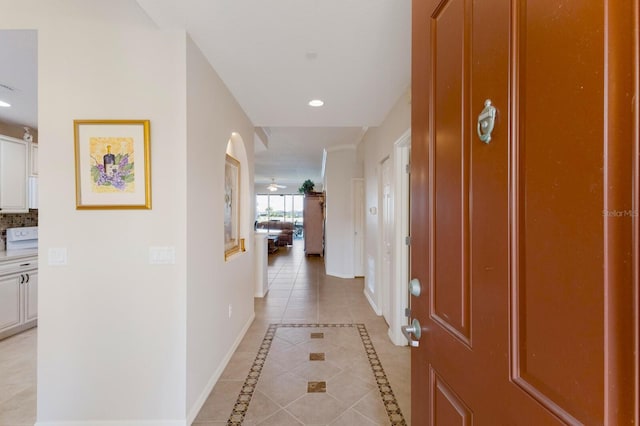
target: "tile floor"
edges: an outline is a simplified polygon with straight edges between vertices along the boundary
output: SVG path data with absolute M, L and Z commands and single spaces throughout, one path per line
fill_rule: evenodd
M 293 247 L 281 247 L 276 254 L 269 255 L 268 278 L 271 284 L 269 293 L 262 299 L 255 299 L 256 318 L 196 419 L 194 426 L 237 424 L 231 413 L 244 412 L 243 425 L 335 425 L 361 426 L 404 424 L 395 417 L 396 423 L 392 423 L 387 407 L 383 402 L 380 390 L 388 387 L 377 382 L 355 323 L 363 324 L 406 424 L 410 424 L 410 351 L 408 347 L 394 347 L 387 335 L 387 326 L 383 318 L 376 316 L 363 294 L 363 279 L 341 279 L 325 275 L 323 259 L 315 256 L 304 257 L 303 242 L 296 240 Z M 265 335 L 272 324 L 278 325 L 265 358 L 256 357 L 265 341 Z M 261 366 L 251 397 L 246 395 L 247 383 L 252 384 L 250 372 L 254 372 L 256 360 Z M 341 324 L 346 327 L 321 327 L 325 324 Z M 250 397 L 248 408 L 242 405 Z M 309 324 L 303 327 L 293 327 L 297 324 Z
M 36 420 L 36 330 L 35 328 L 0 341 L 0 426 L 33 426 Z
M 387 325 L 381 317 L 376 316 L 363 295 L 363 279 L 348 280 L 325 276 L 322 257 L 304 257 L 302 241 L 296 240 L 293 247 L 281 247 L 276 254 L 269 255 L 268 275 L 272 287 L 264 299 L 255 299 L 256 318 L 196 419 L 194 425 L 222 425 L 227 423 L 238 402 L 241 391 L 271 324 L 278 324 L 270 347 L 242 423 L 246 425 L 335 425 L 363 426 L 392 424 L 382 399 L 378 385 L 356 326 L 338 328 L 288 327 L 295 324 L 364 324 L 368 335 L 406 423 L 410 425 L 410 352 L 408 348 L 394 346 L 387 336 Z M 36 416 L 36 328 L 0 342 L 0 426 L 33 426 Z M 323 333 L 322 337 L 312 337 L 311 333 Z

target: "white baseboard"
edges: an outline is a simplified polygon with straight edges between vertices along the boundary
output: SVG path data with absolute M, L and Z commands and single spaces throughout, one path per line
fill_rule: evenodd
M 42 422 L 36 422 L 34 426 L 187 426 L 186 420 L 135 420 L 113 421 L 100 421 L 82 420 L 84 421 Z
M 372 308 L 376 314 L 376 315 L 380 316 L 382 315 L 382 311 L 381 310 L 374 302 L 369 293 L 365 290 L 364 289 L 363 292 L 367 300 Z
M 409 345 L 407 340 L 404 336 L 399 328 L 395 331 L 391 326 L 388 330 L 388 336 L 394 345 L 399 346 L 405 346 Z
M 353 279 L 356 277 L 353 275 L 348 275 L 337 273 L 335 273 L 327 270 L 325 271 L 326 275 L 327 275 L 339 278 L 348 279 Z
M 254 294 L 254 298 L 264 298 L 268 293 L 270 289 L 271 284 L 269 283 L 267 286 L 266 290 L 263 289 L 263 291 L 256 291 Z
M 216 370 L 212 375 L 200 396 L 196 401 L 189 412 L 186 425 L 191 425 L 207 399 L 233 355 L 255 318 L 255 312 L 253 312 L 249 319 L 238 336 L 238 337 Z M 170 426 L 174 425 L 166 425 Z
M 131 420 L 109 421 L 94 421 L 90 420 L 76 421 L 64 421 L 48 422 L 44 421 L 36 422 L 34 426 L 190 426 L 199 412 L 227 365 L 252 323 L 255 317 L 255 313 L 253 313 L 245 325 L 237 338 L 218 368 L 214 372 L 200 396 L 194 404 L 186 420 Z

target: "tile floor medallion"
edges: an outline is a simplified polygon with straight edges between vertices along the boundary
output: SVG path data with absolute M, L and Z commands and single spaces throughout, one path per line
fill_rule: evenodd
M 326 392 L 326 382 L 324 381 L 309 381 L 308 384 L 307 393 L 322 393 Z
M 310 353 L 309 358 L 310 361 L 324 361 L 325 359 L 325 354 L 323 353 Z
M 344 342 L 332 342 L 330 330 L 334 329 L 353 328 L 357 329 L 364 352 L 368 359 L 373 381 L 377 386 L 390 424 L 394 426 L 403 426 L 407 425 L 383 367 L 366 328 L 364 324 L 271 324 L 268 328 L 254 361 L 246 378 L 227 422 L 227 426 L 235 426 L 242 425 L 264 367 L 268 360 L 268 356 L 273 342 L 279 330 L 307 328 L 327 330 L 323 332 L 314 332 L 309 335 L 313 339 L 325 339 L 327 348 L 338 348 L 339 344 Z M 307 390 L 308 394 L 331 392 L 331 385 L 326 381 L 309 380 Z M 319 358 L 314 361 L 324 361 L 324 353 L 311 352 L 309 358 Z M 334 370 L 326 369 L 329 379 L 337 374 Z M 318 355 L 322 355 L 321 360 Z

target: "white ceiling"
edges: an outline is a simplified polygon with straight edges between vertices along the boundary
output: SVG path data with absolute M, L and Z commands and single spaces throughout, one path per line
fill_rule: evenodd
M 37 128 L 37 32 L 33 30 L 0 31 L 0 100 L 10 103 L 13 107 L 7 108 L 0 107 L 0 121 L 33 128 Z
M 335 145 L 359 143 L 365 128 L 379 125 L 410 83 L 411 0 L 137 0 L 145 12 L 162 28 L 186 29 L 256 126 L 266 127 L 269 134 L 268 150 L 256 153 L 255 179 L 257 191 L 262 192 L 271 179 L 288 186 L 283 192 L 294 192 L 306 178 L 321 183 L 322 149 Z M 322 108 L 308 107 L 307 102 L 318 97 L 326 103 Z
M 268 135 L 268 150 L 256 152 L 256 190 L 272 181 L 289 186 L 284 192 L 294 192 L 307 177 L 317 183 L 321 181 L 322 151 L 325 147 L 359 143 L 365 128 L 379 125 L 410 84 L 410 0 L 137 0 L 138 4 L 161 29 L 186 29 L 256 126 L 265 128 Z M 0 31 L 0 83 L 15 89 L 10 91 L 0 87 L 0 99 L 8 98 L 13 108 L 0 108 L 0 120 L 37 128 L 37 51 L 35 31 Z M 324 100 L 325 106 L 318 108 L 307 106 L 308 101 L 317 98 Z
M 308 179 L 312 180 L 316 185 L 316 189 L 321 189 L 321 168 L 324 148 L 352 144 L 359 142 L 364 132 L 362 127 L 277 127 L 270 129 L 269 148 L 255 153 L 256 165 L 255 175 L 256 189 L 257 193 L 267 193 L 266 186 L 274 179 L 277 184 L 286 185 L 286 189 L 278 191 L 282 193 L 296 193 L 302 182 Z

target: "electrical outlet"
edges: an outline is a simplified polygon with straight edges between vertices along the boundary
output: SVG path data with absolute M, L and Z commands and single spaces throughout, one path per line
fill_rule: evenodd
M 229 304 L 228 310 L 228 314 L 229 320 L 232 316 L 232 304 Z

